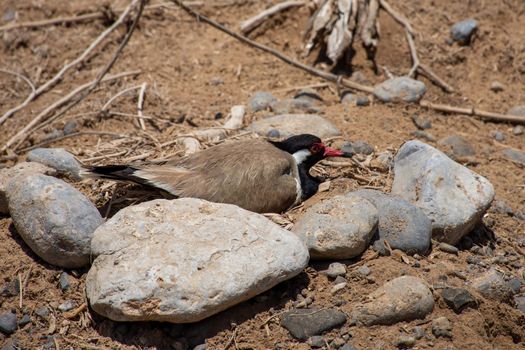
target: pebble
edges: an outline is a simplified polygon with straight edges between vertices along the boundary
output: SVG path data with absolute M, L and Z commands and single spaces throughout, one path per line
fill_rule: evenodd
M 13 333 L 17 330 L 18 326 L 17 317 L 14 313 L 10 312 L 8 312 L 0 314 L 0 332 L 5 333 L 3 334 L 9 335 Z
M 323 336 L 319 336 L 317 335 L 309 338 L 308 337 L 307 344 L 309 345 L 313 348 L 322 348 L 324 345 L 325 347 L 325 340 Z
M 29 315 L 25 314 L 24 314 L 20 320 L 18 321 L 18 325 L 19 327 L 23 327 L 27 324 L 31 323 L 31 319 Z
M 59 286 L 62 292 L 63 292 L 67 291 L 70 287 L 69 275 L 65 272 L 63 272 L 60 274 L 59 281 Z
M 410 131 L 410 135 L 415 137 L 418 138 L 423 139 L 430 142 L 434 142 L 438 140 L 431 134 L 425 131 L 421 130 L 415 130 L 411 132 Z
M 311 114 L 286 114 L 282 115 L 278 115 L 258 120 L 249 125 L 247 129 L 257 133 L 262 136 L 266 136 L 272 130 L 277 130 L 280 137 L 284 138 L 300 134 L 310 134 L 315 135 L 323 139 L 331 137 L 340 136 L 341 132 L 330 122 L 319 115 Z
M 374 242 L 373 245 L 374 249 L 384 255 L 389 251 L 384 244 L 384 240 L 388 241 L 389 245 L 394 249 L 398 249 L 408 254 L 426 254 L 430 248 L 432 224 L 428 217 L 418 208 L 410 203 L 398 197 L 383 193 L 377 190 L 366 189 L 348 193 L 348 196 L 356 196 L 368 200 L 377 208 L 379 217 L 377 235 L 373 238 Z
M 440 250 L 447 253 L 458 255 L 459 251 L 460 250 L 456 247 L 452 245 L 442 242 L 438 245 L 439 250 Z
M 364 266 L 360 266 L 357 270 L 357 273 L 361 275 L 362 276 L 367 276 L 371 273 L 371 269 L 366 265 L 362 265 Z
M 40 307 L 35 310 L 35 314 L 36 314 L 40 317 L 45 319 L 46 318 L 48 317 L 50 313 L 49 309 L 45 306 L 41 306 L 43 307 Z
M 411 331 L 416 340 L 419 340 L 426 336 L 426 332 L 425 331 L 422 327 L 418 326 L 415 326 Z
M 356 103 L 356 106 L 361 106 L 359 107 L 368 106 L 370 104 L 370 100 L 369 100 L 368 96 L 358 96 L 355 103 Z
M 281 325 L 289 331 L 294 338 L 301 340 L 305 340 L 312 336 L 318 335 L 333 328 L 343 325 L 346 321 L 346 315 L 341 311 L 334 309 L 315 309 L 295 309 L 284 313 L 281 318 Z
M 463 45 L 467 45 L 470 44 L 473 34 L 477 31 L 478 27 L 477 21 L 473 19 L 468 19 L 455 23 L 451 28 L 451 36 L 453 40 Z
M 500 92 L 504 90 L 505 88 L 504 84 L 501 84 L 503 83 L 497 81 L 493 81 L 490 86 L 490 90 L 494 92 Z
M 319 101 L 313 102 L 312 100 L 302 99 L 287 99 L 279 101 L 273 102 L 270 107 L 273 112 L 277 114 L 285 114 L 308 113 L 320 113 L 321 109 L 319 105 Z
M 25 176 L 29 174 L 39 173 L 49 175 L 55 175 L 56 171 L 53 169 L 39 163 L 21 162 L 10 168 L 0 169 L 0 215 L 5 215 L 9 213 L 6 195 L 6 188 L 7 184 L 11 179 L 20 175 Z
M 434 336 L 438 337 L 452 338 L 452 325 L 448 318 L 444 317 L 439 317 L 432 320 L 432 332 Z
M 241 302 L 249 299 L 302 272 L 307 265 L 309 257 L 306 247 L 295 234 L 282 228 L 265 217 L 230 204 L 213 203 L 192 197 L 172 200 L 159 199 L 124 208 L 95 231 L 91 245 L 94 262 L 86 277 L 86 293 L 91 306 L 99 314 L 116 321 L 159 321 L 177 323 L 197 322 Z
M 72 300 L 68 300 L 58 306 L 58 310 L 62 312 L 66 312 L 71 310 L 73 309 L 77 306 L 75 302 Z
M 357 154 L 369 155 L 373 153 L 374 152 L 374 148 L 370 145 L 364 141 L 360 140 L 353 142 L 348 142 L 343 145 L 341 149 L 344 152 L 352 153 Z
M 517 136 L 520 135 L 524 134 L 524 127 L 522 125 L 518 125 L 516 126 L 512 129 L 512 133 Z
M 339 350 L 357 350 L 357 348 L 353 345 L 349 343 L 346 343 L 346 344 L 342 346 Z
M 476 153 L 473 147 L 466 138 L 458 135 L 453 135 L 440 139 L 438 142 L 439 145 L 444 146 L 445 152 L 449 156 L 454 159 L 474 156 Z
M 426 92 L 426 87 L 423 82 L 406 77 L 396 77 L 387 80 L 375 86 L 373 93 L 376 98 L 383 102 L 418 102 Z
M 224 84 L 224 80 L 222 78 L 218 77 L 213 77 L 210 82 L 210 83 L 212 86 L 216 86 Z
M 355 104 L 357 100 L 357 95 L 354 94 L 350 91 L 343 91 L 340 98 L 340 102 L 344 104 Z
M 57 170 L 58 172 L 69 176 L 75 180 L 81 180 L 82 178 L 80 175 L 81 166 L 74 156 L 63 148 L 37 148 L 28 152 L 27 157 L 27 161 L 40 163 Z
M 514 303 L 517 309 L 521 311 L 521 312 L 525 314 L 525 295 L 520 295 L 522 296 L 515 296 L 514 299 Z
M 78 127 L 76 122 L 74 121 L 69 121 L 64 125 L 63 129 L 64 135 L 68 135 L 72 134 L 76 132 Z
M 463 288 L 458 288 L 448 287 L 441 290 L 441 295 L 446 304 L 453 310 L 457 313 L 461 313 L 465 308 L 471 307 L 473 308 L 477 306 L 477 301 L 467 290 Z
M 6 9 L 2 17 L 2 18 L 4 22 L 8 22 L 12 21 L 17 17 L 17 13 L 15 10 L 11 9 Z
M 30 174 L 26 176 L 18 176 L 9 181 L 6 189 L 9 211 L 18 233 L 28 245 L 37 255 L 50 264 L 67 268 L 76 268 L 84 266 L 90 263 L 90 243 L 94 230 L 104 221 L 96 207 L 81 193 L 72 186 L 61 180 L 41 174 Z
M 520 106 L 515 106 L 511 108 L 507 111 L 507 114 L 518 116 L 525 116 L 525 105 L 518 105 Z
M 525 165 L 525 153 L 522 152 L 517 150 L 508 148 L 503 150 L 502 153 L 505 157 L 515 162 Z
M 17 276 L 14 279 L 8 282 L 5 282 L 0 289 L 0 296 L 5 297 L 9 297 L 18 296 L 20 292 L 20 283 Z
M 429 129 L 432 127 L 431 122 L 430 120 L 424 117 L 423 117 L 416 113 L 414 113 L 411 117 L 412 120 L 414 124 L 418 129 L 422 130 Z
M 395 346 L 402 348 L 409 347 L 413 347 L 416 343 L 416 339 L 414 336 L 406 335 L 401 335 L 396 339 L 395 344 Z
M 505 140 L 506 138 L 504 133 L 500 131 L 494 131 L 492 132 L 491 133 L 492 137 L 497 141 L 501 142 Z
M 514 292 L 509 284 L 505 280 L 503 274 L 502 274 L 494 269 L 490 269 L 472 281 L 472 287 L 474 288 L 482 295 L 486 298 L 500 301 L 504 302 L 508 302 L 512 299 Z
M 494 187 L 487 179 L 448 158 L 445 154 L 427 144 L 417 141 L 407 141 L 399 150 L 394 160 L 394 178 L 391 193 L 408 201 L 421 209 L 432 222 L 432 235 L 436 240 L 455 245 L 479 223 L 482 216 L 490 205 L 494 197 Z
M 308 248 L 312 259 L 349 259 L 360 255 L 366 250 L 376 230 L 378 221 L 378 213 L 376 207 L 369 201 L 360 197 L 336 196 L 318 203 L 309 208 L 297 221 L 293 228 L 293 232 L 298 235 Z
M 410 321 L 416 319 L 422 319 L 433 310 L 434 305 L 434 301 L 432 293 L 425 283 L 420 278 L 409 276 L 401 276 L 386 283 L 371 293 L 368 297 L 369 302 L 355 306 L 352 311 L 352 321 L 361 324 L 368 326 L 380 324 L 381 325 L 389 325 L 404 321 Z
M 277 102 L 277 100 L 271 93 L 262 91 L 259 91 L 254 93 L 253 97 L 250 99 L 249 104 L 251 110 L 255 112 L 268 109 L 272 103 Z
M 346 267 L 343 263 L 335 262 L 330 264 L 327 270 L 321 271 L 319 273 L 324 274 L 331 278 L 335 278 L 339 276 L 344 276 L 346 273 Z

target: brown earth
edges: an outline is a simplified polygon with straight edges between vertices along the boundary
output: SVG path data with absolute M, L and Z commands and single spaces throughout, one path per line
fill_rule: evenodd
M 43 140 L 54 129 L 61 129 L 67 121 L 75 120 L 79 131 L 107 131 L 126 135 L 120 139 L 97 135 L 80 135 L 51 143 L 50 147 L 64 147 L 82 159 L 128 150 L 121 156 L 90 162 L 98 164 L 127 161 L 132 157 L 150 152 L 153 158 L 182 153 L 179 145 L 160 147 L 162 143 L 199 128 L 222 125 L 223 120 L 214 118 L 219 111 L 226 117 L 232 105 L 245 104 L 254 91 L 266 90 L 281 98 L 293 96 L 292 88 L 318 83 L 322 81 L 242 44 L 176 9 L 146 11 L 135 33 L 111 73 L 140 69 L 140 75 L 101 86 L 62 118 L 35 132 L 23 146 L 28 147 Z M 15 231 L 9 218 L 0 218 L 0 283 L 27 278 L 21 302 L 18 296 L 0 298 L 0 311 L 15 310 L 18 316 L 30 312 L 33 321 L 12 335 L 24 349 L 40 349 L 54 335 L 57 349 L 177 349 L 176 341 L 186 337 L 194 345 L 205 340 L 209 349 L 309 349 L 308 345 L 297 342 L 279 325 L 277 316 L 262 326 L 269 317 L 289 308 L 301 291 L 314 299 L 312 307 L 339 305 L 346 312 L 384 282 L 404 274 L 421 277 L 431 285 L 442 283 L 460 287 L 466 283 L 452 271 L 467 271 L 466 259 L 474 253 L 462 249 L 457 256 L 435 251 L 421 259 L 419 269 L 413 266 L 415 259 L 409 256 L 407 265 L 396 255 L 369 260 L 372 275 L 367 278 L 358 277 L 354 264 L 360 260 L 348 262 L 348 287 L 333 295 L 329 292 L 333 283 L 317 272 L 328 264 L 313 263 L 299 276 L 251 300 L 198 324 L 181 326 L 155 323 L 121 324 L 107 320 L 87 310 L 68 320 L 55 308 L 66 300 L 74 300 L 79 305 L 84 302 L 84 271 L 70 271 L 74 277 L 71 289 L 63 294 L 58 287 L 59 269 L 45 263 L 32 253 Z M 421 76 L 428 88 L 426 98 L 432 101 L 504 112 L 513 105 L 525 104 L 525 7 L 522 0 L 492 2 L 477 0 L 460 2 L 403 0 L 392 4 L 407 16 L 415 29 L 420 58 L 456 89 L 455 93 L 447 94 Z M 333 141 L 336 145 L 345 140 L 364 140 L 375 147 L 377 153 L 387 150 L 395 151 L 416 130 L 410 118 L 415 112 L 430 119 L 433 127 L 428 131 L 438 139 L 454 134 L 464 136 L 477 151 L 475 161 L 467 166 L 489 179 L 495 186 L 497 198 L 503 200 L 517 212 L 525 212 L 525 173 L 523 167 L 504 158 L 500 151 L 507 147 L 525 151 L 525 135 L 512 135 L 510 124 L 495 124 L 460 115 L 436 113 L 414 105 L 386 105 L 375 102 L 366 107 L 341 105 L 333 87 L 317 89 L 326 102 L 323 114 L 343 131 L 342 139 Z M 77 57 L 107 25 L 103 20 L 0 32 L 0 67 L 25 74 L 38 86 L 54 75 L 64 63 Z M 453 339 L 419 340 L 413 349 L 502 349 L 523 349 L 525 345 L 525 315 L 507 304 L 484 299 L 478 295 L 480 306 L 455 315 L 439 298 L 433 313 L 426 320 L 446 315 L 453 323 Z M 80 67 L 69 72 L 60 83 L 0 126 L 0 146 L 25 125 L 41 110 L 79 85 L 93 79 L 115 50 L 124 31 L 121 27 L 118 35 L 114 35 Z M 525 278 L 523 246 L 520 253 L 508 243 L 525 237 L 525 222 L 505 214 L 489 212 L 483 220 L 497 239 L 477 241 L 483 248 L 492 247 L 494 256 L 505 255 L 514 257 L 515 264 L 503 263 L 492 256 L 481 256 L 483 261 L 513 276 Z M 256 40 L 300 60 L 302 35 L 309 13 L 305 7 L 278 16 L 251 35 Z M 109 1 L 3 0 L 0 4 L 0 16 L 15 10 L 19 21 L 29 21 L 97 11 Z M 291 218 L 320 199 L 367 185 L 389 191 L 391 173 L 324 166 L 317 170 L 332 180 L 331 189 L 316 196 L 290 214 Z M 326 334 L 327 340 L 342 335 L 351 335 L 351 343 L 359 349 L 393 349 L 395 340 L 418 323 L 431 335 L 430 322 L 415 321 L 388 326 L 354 327 L 347 325 Z M 410 63 L 404 32 L 384 13 L 380 14 L 381 38 L 377 55 L 378 65 L 400 76 L 408 71 Z M 155 119 L 146 122 L 147 130 L 142 132 L 131 117 L 85 114 L 98 111 L 111 96 L 124 89 L 144 82 L 148 83 L 144 114 Z M 266 8 L 272 1 L 235 1 L 219 6 L 210 0 L 197 9 L 231 28 L 237 28 L 240 21 Z M 30 91 L 24 82 L 0 72 L 0 111 L 5 111 L 21 102 Z M 476 18 L 481 28 L 472 46 L 463 47 L 446 44 L 451 24 L 465 18 Z M 115 187 L 103 182 L 86 182 L 77 186 L 105 211 L 105 206 Z M 352 70 L 361 72 L 371 84 L 385 80 L 383 73 L 377 75 L 357 43 Z M 137 95 L 135 91 L 117 100 L 110 109 L 136 115 Z M 36 308 L 48 305 L 53 315 L 45 319 L 34 314 Z M 490 134 L 497 129 L 506 135 L 505 142 L 496 142 Z M 504 90 L 497 93 L 488 89 L 492 81 L 504 83 Z M 111 8 L 123 9 L 128 1 L 111 1 Z M 466 275 L 469 281 L 484 270 L 479 267 Z M 4 165 L 11 166 L 17 159 L 2 156 Z M 0 344 L 8 339 L 0 333 Z M 260 116 L 248 114 L 248 120 Z

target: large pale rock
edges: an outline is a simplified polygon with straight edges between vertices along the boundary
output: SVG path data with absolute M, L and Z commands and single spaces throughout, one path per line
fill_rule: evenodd
M 0 169 L 0 215 L 8 215 L 8 207 L 6 195 L 6 187 L 9 180 L 22 174 L 32 174 L 39 173 L 49 175 L 56 175 L 56 170 L 39 163 L 21 162 L 10 168 L 6 168 Z
M 90 244 L 93 233 L 103 220 L 96 207 L 81 193 L 73 187 L 65 182 L 56 178 L 40 174 L 31 174 L 23 173 L 8 182 L 6 190 L 9 211 L 18 233 L 33 251 L 45 261 L 54 265 L 67 268 L 78 268 L 90 263 Z
M 248 126 L 248 130 L 255 132 L 263 136 L 266 136 L 276 134 L 275 136 L 283 138 L 299 134 L 310 134 L 315 135 L 321 138 L 326 138 L 341 135 L 341 132 L 330 122 L 318 115 L 310 114 L 284 114 L 257 120 Z
M 432 226 L 430 219 L 424 214 L 422 210 L 408 202 L 400 198 L 374 190 L 365 189 L 349 193 L 350 196 L 357 196 L 365 198 L 369 201 L 377 208 L 379 217 L 377 238 L 374 242 L 374 249 L 384 254 L 388 251 L 384 244 L 385 239 L 392 249 L 399 249 L 409 254 L 424 254 L 428 252 L 431 244 Z
M 428 314 L 432 312 L 434 305 L 434 301 L 432 293 L 425 283 L 420 278 L 409 276 L 404 276 L 393 279 L 377 289 L 368 296 L 369 302 L 355 306 L 351 313 L 353 321 L 359 324 L 369 325 L 388 325 L 404 321 L 410 321 L 416 319 L 423 319 Z
M 300 273 L 307 264 L 309 257 L 307 249 L 297 236 L 273 223 L 262 215 L 250 212 L 233 205 L 213 203 L 198 199 L 184 198 L 173 200 L 156 200 L 125 208 L 96 230 L 92 242 L 92 250 L 95 260 L 87 276 L 86 289 L 89 302 L 95 311 L 113 320 L 124 321 L 152 320 L 179 323 L 196 322 L 265 291 L 277 284 Z
M 307 210 L 304 214 L 296 223 L 293 230 L 308 246 L 312 259 L 348 259 L 358 256 L 366 250 L 376 230 L 378 219 L 378 212 L 375 206 L 366 199 L 354 196 L 336 196 L 316 204 Z
M 494 198 L 494 188 L 488 180 L 465 167 L 455 162 L 438 150 L 420 141 L 408 141 L 400 148 L 394 160 L 394 180 L 391 193 L 412 203 L 422 209 L 432 222 L 433 237 L 440 241 L 451 244 L 457 244 L 462 237 L 470 232 L 478 222 Z

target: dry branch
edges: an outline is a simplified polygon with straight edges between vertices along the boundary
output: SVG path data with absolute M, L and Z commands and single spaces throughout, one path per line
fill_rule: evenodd
M 240 29 L 243 34 L 247 34 L 264 22 L 268 18 L 278 13 L 294 7 L 300 7 L 306 4 L 304 1 L 286 1 L 281 3 L 280 3 L 273 6 L 246 20 L 241 23 Z
M 60 81 L 64 77 L 65 73 L 73 67 L 83 62 L 92 51 L 114 30 L 121 24 L 124 23 L 125 19 L 138 0 L 133 0 L 132 2 L 115 22 L 98 36 L 86 49 L 82 54 L 72 61 L 64 65 L 56 75 L 36 89 L 23 103 L 5 113 L 0 119 L 0 125 L 11 116 L 26 106 L 37 97 Z
M 148 84 L 144 82 L 141 86 L 139 93 L 137 105 L 137 113 L 140 118 L 137 120 L 139 120 L 139 124 L 142 129 L 143 130 L 147 129 L 146 128 L 143 116 L 143 110 L 144 98 L 147 85 Z
M 42 111 L 35 117 L 21 130 L 7 141 L 0 151 L 3 152 L 13 145 L 16 142 L 21 142 L 26 139 L 29 134 L 28 132 L 39 123 L 44 120 L 47 115 L 56 109 L 62 106 L 67 103 L 75 96 L 79 93 L 89 88 L 95 84 L 96 80 L 95 80 L 79 86 L 70 92 L 70 93 L 56 101 L 47 107 Z M 140 73 L 140 71 L 131 71 L 108 76 L 102 79 L 102 82 L 106 82 L 116 80 L 127 76 L 136 75 Z

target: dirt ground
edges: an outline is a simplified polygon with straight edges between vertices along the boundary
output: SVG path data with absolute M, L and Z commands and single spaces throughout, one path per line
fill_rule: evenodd
M 88 164 L 123 163 L 145 154 L 151 159 L 182 154 L 181 145 L 161 145 L 196 129 L 222 125 L 232 105 L 246 104 L 253 92 L 263 90 L 282 98 L 294 96 L 294 88 L 324 82 L 243 44 L 174 8 L 145 11 L 139 26 L 110 73 L 140 70 L 138 75 L 103 84 L 90 96 L 52 123 L 32 133 L 22 148 L 41 143 L 73 120 L 79 132 L 112 132 L 126 137 L 81 134 L 46 144 L 50 147 L 64 147 Z M 420 267 L 414 267 L 415 258 L 410 257 L 408 265 L 396 256 L 376 258 L 367 263 L 372 272 L 369 278 L 358 277 L 356 261 L 347 261 L 349 286 L 333 295 L 330 291 L 332 282 L 318 273 L 329 263 L 313 263 L 300 275 L 255 298 L 198 324 L 180 325 L 153 323 L 115 323 L 86 310 L 68 320 L 56 307 L 68 299 L 80 306 L 84 301 L 84 281 L 86 270 L 69 271 L 73 276 L 71 289 L 62 293 L 57 282 L 61 270 L 45 263 L 34 254 L 16 233 L 9 218 L 0 218 L 0 285 L 18 278 L 26 281 L 22 296 L 0 297 L 0 311 L 16 310 L 17 315 L 30 314 L 32 321 L 11 335 L 23 349 L 181 349 L 187 341 L 193 346 L 205 341 L 210 349 L 309 349 L 308 345 L 294 340 L 275 318 L 263 325 L 268 318 L 291 307 L 300 293 L 313 297 L 313 307 L 339 306 L 345 312 L 386 281 L 404 274 L 421 277 L 433 286 L 444 282 L 455 287 L 467 284 L 453 272 L 463 270 L 469 280 L 486 269 L 468 270 L 466 260 L 474 253 L 462 249 L 457 256 L 435 251 L 419 260 Z M 415 30 L 420 58 L 457 90 L 449 95 L 421 76 L 428 88 L 426 100 L 460 106 L 471 106 L 502 113 L 514 105 L 525 105 L 525 4 L 522 0 L 491 1 L 477 0 L 465 1 L 401 0 L 391 4 L 408 18 Z M 472 117 L 434 112 L 415 105 L 392 105 L 375 102 L 365 107 L 342 105 L 333 86 L 316 89 L 325 101 L 324 116 L 342 130 L 342 138 L 332 141 L 337 146 L 348 140 L 363 140 L 374 146 L 377 153 L 387 150 L 395 151 L 416 129 L 410 117 L 416 113 L 429 119 L 433 125 L 429 132 L 438 139 L 452 135 L 464 136 L 476 150 L 475 160 L 467 166 L 490 180 L 496 189 L 496 198 L 504 201 L 516 212 L 525 212 L 525 168 L 502 157 L 501 150 L 511 147 L 525 152 L 525 135 L 514 135 L 509 124 L 484 122 Z M 38 86 L 53 76 L 65 62 L 75 59 L 109 24 L 99 19 L 85 22 L 0 32 L 0 68 L 22 73 Z M 510 305 L 479 297 L 480 306 L 456 314 L 440 300 L 427 320 L 444 315 L 453 322 L 453 339 L 420 339 L 413 349 L 525 349 L 525 315 Z M 126 28 L 121 28 L 79 67 L 69 71 L 60 83 L 0 126 L 0 146 L 47 106 L 79 85 L 94 79 L 115 50 Z M 493 265 L 510 276 L 525 278 L 524 256 L 519 254 L 515 264 L 501 263 L 496 257 L 511 253 L 525 237 L 525 222 L 507 214 L 490 212 L 483 218 L 487 228 L 497 239 L 479 241 L 480 231 L 472 235 L 483 249 L 492 248 L 493 256 L 480 256 L 487 265 Z M 1 0 L 0 4 L 0 26 L 14 14 L 18 22 L 89 13 L 108 5 L 114 9 L 126 8 L 128 1 Z M 310 13 L 305 6 L 277 16 L 250 35 L 254 39 L 301 61 L 302 33 Z M 396 339 L 419 324 L 431 335 L 430 322 L 414 321 L 387 326 L 353 327 L 347 325 L 326 334 L 327 339 L 345 335 L 357 349 L 394 349 Z M 389 191 L 391 173 L 323 167 L 318 171 L 332 180 L 331 190 L 316 195 L 302 207 L 289 213 L 292 220 L 319 199 L 366 186 Z M 385 12 L 380 15 L 381 36 L 376 61 L 395 75 L 405 74 L 411 66 L 404 32 Z M 139 128 L 134 117 L 96 114 L 116 92 L 147 82 L 144 115 L 151 116 L 145 131 Z M 240 22 L 277 1 L 210 1 L 194 8 L 235 30 Z M 25 83 L 11 75 L 0 73 L 0 109 L 2 113 L 23 101 L 30 91 Z M 477 19 L 480 29 L 473 44 L 465 47 L 447 43 L 451 24 L 468 17 Z M 104 211 L 115 185 L 100 181 L 75 184 Z M 383 70 L 377 75 L 358 43 L 350 72 L 359 71 L 370 85 L 386 80 Z M 137 115 L 137 89 L 113 102 L 110 110 Z M 18 157 L 0 155 L 0 168 L 24 159 L 23 150 Z M 45 318 L 35 315 L 36 309 L 49 305 L 52 314 Z M 489 86 L 496 80 L 504 85 L 503 91 L 493 92 Z M 497 143 L 491 133 L 501 131 L 507 138 Z M 265 115 L 249 113 L 246 122 Z M 0 345 L 9 339 L 0 333 Z M 362 258 L 373 255 L 370 249 Z M 427 142 L 439 148 L 437 142 Z

